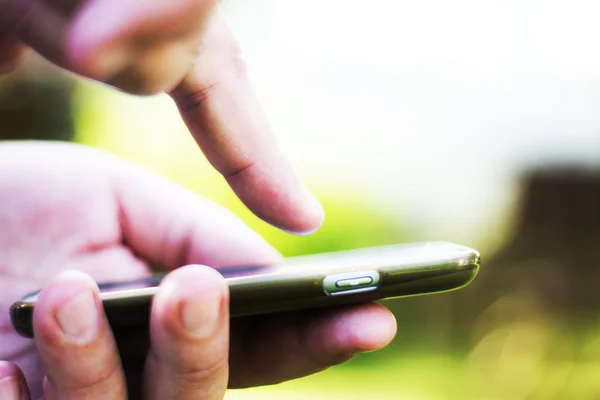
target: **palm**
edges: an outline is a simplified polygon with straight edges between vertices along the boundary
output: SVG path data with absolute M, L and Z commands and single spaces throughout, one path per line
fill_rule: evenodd
M 53 165 L 22 160 L 19 165 L 11 164 L 10 168 L 0 168 L 11 172 L 0 175 L 0 277 L 0 308 L 2 312 L 0 338 L 0 359 L 15 361 L 23 368 L 30 381 L 32 388 L 40 387 L 43 374 L 32 342 L 17 335 L 11 327 L 7 312 L 13 301 L 25 294 L 39 289 L 43 283 L 64 269 L 79 269 L 100 280 L 109 278 L 113 280 L 139 277 L 149 273 L 145 262 L 136 258 L 132 251 L 123 243 L 116 197 L 110 189 L 109 179 L 99 168 L 92 166 L 75 169 L 76 161 L 61 165 L 54 160 Z

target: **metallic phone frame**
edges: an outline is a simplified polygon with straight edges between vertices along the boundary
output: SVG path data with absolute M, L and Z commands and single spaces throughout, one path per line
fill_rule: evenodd
M 480 264 L 480 254 L 475 250 L 464 246 L 443 242 L 428 242 L 383 246 L 288 258 L 279 265 L 265 267 L 267 272 L 259 274 L 226 278 L 230 292 L 230 314 L 232 318 L 261 314 L 361 303 L 403 297 L 451 291 L 467 286 L 477 275 Z M 112 329 L 123 329 L 145 327 L 148 323 L 152 298 L 158 290 L 157 286 L 102 292 L 100 297 Z M 18 333 L 26 337 L 33 337 L 32 320 L 36 297 L 32 294 L 13 304 L 10 310 L 11 320 Z M 148 284 L 156 285 L 159 280 L 156 276 L 147 280 Z M 414 250 L 419 246 L 420 253 L 414 251 L 410 258 L 411 246 Z M 118 287 L 119 283 L 108 284 Z

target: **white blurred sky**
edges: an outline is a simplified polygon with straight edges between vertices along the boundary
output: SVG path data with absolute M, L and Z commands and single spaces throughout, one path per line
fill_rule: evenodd
M 383 195 L 391 203 L 403 203 L 427 230 L 459 238 L 464 231 L 467 238 L 482 233 L 513 198 L 514 171 L 527 164 L 568 161 L 596 165 L 600 162 L 600 1 L 568 1 L 386 0 L 364 1 L 342 0 L 228 0 L 223 7 L 243 47 L 256 88 L 276 130 L 280 143 L 305 176 L 323 183 L 344 181 Z

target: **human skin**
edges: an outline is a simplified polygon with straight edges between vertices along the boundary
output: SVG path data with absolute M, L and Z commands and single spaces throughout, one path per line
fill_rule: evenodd
M 229 211 L 149 171 L 96 149 L 66 143 L 16 142 L 0 144 L 0 172 L 0 211 L 0 350 L 0 379 L 0 399 L 24 399 L 8 392 L 20 382 L 27 382 L 33 398 L 62 399 L 124 399 L 128 388 L 130 398 L 159 399 L 221 399 L 226 389 L 271 384 L 307 375 L 348 360 L 358 353 L 380 349 L 389 343 L 396 331 L 395 319 L 388 310 L 376 303 L 326 310 L 314 310 L 233 320 L 231 327 L 228 315 L 228 291 L 223 279 L 215 270 L 248 263 L 261 264 L 280 260 L 280 255 L 259 236 Z M 120 354 L 98 303 L 96 280 L 131 279 L 148 276 L 151 265 L 171 271 L 154 299 L 149 342 L 118 337 Z M 43 286 L 34 317 L 35 341 L 20 337 L 11 326 L 7 311 L 14 300 Z

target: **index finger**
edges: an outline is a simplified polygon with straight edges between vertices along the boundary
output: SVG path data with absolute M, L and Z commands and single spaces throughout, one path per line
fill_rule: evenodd
M 280 151 L 264 114 L 252 90 L 245 71 L 238 46 L 224 18 L 220 13 L 216 13 L 207 30 L 196 63 L 184 80 L 171 94 L 195 139 L 212 165 L 222 174 L 239 198 L 260 218 L 282 229 L 296 233 L 309 233 L 319 228 L 323 219 L 323 209 L 313 195 L 304 188 L 290 164 Z

